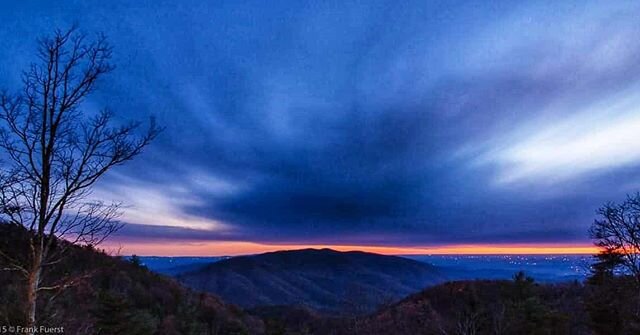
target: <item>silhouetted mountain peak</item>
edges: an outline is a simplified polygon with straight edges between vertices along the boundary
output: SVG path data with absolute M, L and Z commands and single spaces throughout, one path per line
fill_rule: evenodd
M 319 249 L 309 248 L 305 249 L 280 251 L 255 255 L 235 257 L 214 263 L 198 270 L 182 274 L 178 276 L 181 281 L 194 288 L 216 293 L 231 302 L 247 307 L 253 307 L 265 305 L 306 305 L 320 310 L 363 312 L 373 310 L 379 305 L 399 298 L 442 280 L 442 276 L 437 268 L 428 264 L 400 257 L 357 251 L 342 252 L 327 248 Z

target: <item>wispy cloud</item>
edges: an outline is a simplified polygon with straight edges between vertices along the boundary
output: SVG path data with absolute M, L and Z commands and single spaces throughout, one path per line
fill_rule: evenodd
M 100 200 L 110 202 L 120 202 L 125 206 L 121 220 L 128 223 L 152 226 L 178 227 L 192 229 L 220 232 L 228 231 L 232 229 L 231 225 L 209 218 L 190 214 L 185 211 L 186 208 L 206 206 L 206 202 L 196 195 L 198 190 L 211 194 L 231 194 L 237 188 L 225 182 L 207 175 L 200 171 L 196 171 L 191 174 L 181 176 L 175 180 L 167 180 L 160 182 L 149 182 L 128 176 L 118 175 L 112 176 L 110 182 L 102 185 L 93 193 L 93 197 Z
M 492 143 L 501 142 L 503 147 L 499 144 L 481 157 L 481 161 L 498 165 L 498 174 L 495 180 L 497 184 L 509 184 L 521 182 L 534 182 L 547 184 L 582 177 L 587 175 L 622 167 L 640 164 L 640 94 L 638 88 L 634 88 L 594 103 L 577 111 L 570 106 L 552 107 L 557 109 L 562 108 L 566 110 L 540 114 L 553 115 L 532 121 L 504 135 Z

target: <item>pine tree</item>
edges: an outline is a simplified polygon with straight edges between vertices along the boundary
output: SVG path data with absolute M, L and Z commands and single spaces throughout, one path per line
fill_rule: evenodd
M 103 291 L 98 298 L 98 307 L 94 312 L 94 316 L 96 320 L 95 327 L 95 333 L 99 335 L 109 335 L 128 334 L 129 332 L 130 320 L 128 312 L 130 308 L 124 299 L 115 295 Z

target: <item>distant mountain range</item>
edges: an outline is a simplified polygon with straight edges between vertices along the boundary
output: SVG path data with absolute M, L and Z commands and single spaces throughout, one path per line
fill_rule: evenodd
M 179 274 L 196 270 L 215 262 L 230 258 L 230 256 L 192 257 L 178 256 L 173 257 L 171 256 L 136 256 L 144 266 L 154 272 L 171 276 L 175 276 Z M 124 259 L 131 260 L 132 256 L 128 256 Z
M 566 255 L 403 255 L 402 257 L 411 259 L 436 266 L 450 280 L 499 279 L 510 280 L 517 271 L 524 271 L 536 281 L 550 283 L 557 283 L 576 280 L 583 281 L 591 272 L 590 265 L 593 261 L 593 255 L 574 255 L 568 254 Z M 188 257 L 165 256 L 139 256 L 141 263 L 152 271 L 163 274 L 173 276 L 197 270 L 215 262 L 230 258 L 230 256 Z
M 177 275 L 179 281 L 192 288 L 217 294 L 226 301 L 248 308 L 269 305 L 304 305 L 320 311 L 353 314 L 361 314 L 373 311 L 381 305 L 389 303 L 434 284 L 444 281 L 444 276 L 440 269 L 428 264 L 400 257 L 361 252 L 340 252 L 329 249 L 305 249 L 290 251 L 281 251 L 249 256 L 241 256 L 223 260 Z

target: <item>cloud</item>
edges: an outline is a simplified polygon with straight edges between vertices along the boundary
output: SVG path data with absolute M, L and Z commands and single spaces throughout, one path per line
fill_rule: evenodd
M 232 229 L 229 225 L 210 218 L 187 214 L 183 208 L 205 205 L 202 200 L 195 195 L 194 191 L 206 189 L 209 194 L 229 194 L 235 191 L 235 187 L 225 182 L 203 174 L 200 171 L 181 176 L 180 180 L 166 180 L 152 183 L 146 182 L 131 177 L 116 174 L 112 175 L 108 183 L 102 183 L 92 195 L 95 199 L 108 202 L 120 202 L 124 204 L 123 216 L 118 219 L 131 224 L 141 225 L 192 229 L 215 232 L 224 232 Z
M 556 115 L 570 115 L 532 121 L 532 125 L 525 125 L 504 136 L 503 142 L 507 142 L 506 146 L 486 154 L 481 160 L 501 166 L 496 180 L 497 184 L 508 184 L 531 180 L 547 184 L 582 177 L 586 175 L 618 168 L 640 164 L 640 96 L 636 88 L 597 102 L 578 112 L 552 113 Z
M 416 245 L 466 242 L 553 241 L 584 239 L 595 208 L 603 201 L 616 199 L 640 181 L 638 148 L 640 60 L 636 4 L 519 4 L 512 2 L 481 4 L 441 2 L 384 2 L 347 4 L 311 1 L 291 2 L 210 4 L 193 0 L 184 6 L 168 1 L 113 2 L 94 4 L 79 2 L 57 6 L 25 1 L 17 16 L 12 10 L 0 11 L 0 19 L 16 28 L 13 33 L 0 33 L 8 42 L 0 60 L 3 78 L 20 78 L 11 65 L 16 57 L 24 64 L 24 37 L 49 30 L 51 25 L 78 22 L 85 31 L 106 31 L 114 45 L 117 70 L 103 81 L 90 102 L 99 107 L 108 106 L 124 119 L 144 119 L 153 113 L 167 131 L 141 156 L 101 182 L 94 196 L 129 204 L 123 220 L 131 223 L 118 238 L 292 242 L 330 242 Z M 31 15 L 30 7 L 51 15 Z

